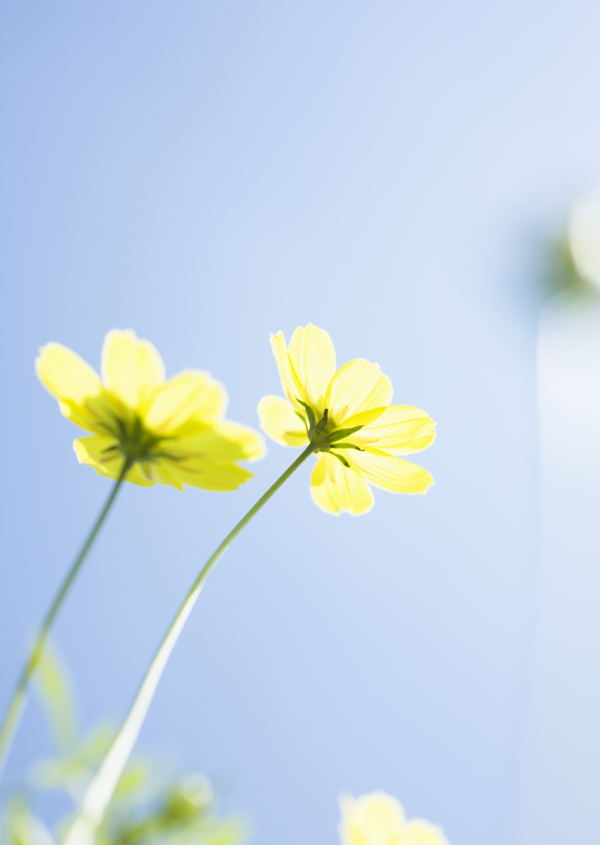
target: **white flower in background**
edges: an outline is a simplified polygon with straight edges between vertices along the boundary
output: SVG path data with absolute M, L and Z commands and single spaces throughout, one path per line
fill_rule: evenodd
M 568 233 L 569 243 L 574 263 L 580 275 L 593 285 L 600 287 L 600 190 L 581 198 L 575 203 L 571 210 Z

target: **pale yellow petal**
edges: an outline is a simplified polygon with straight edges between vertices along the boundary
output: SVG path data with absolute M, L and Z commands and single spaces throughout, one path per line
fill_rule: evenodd
M 183 486 L 181 481 L 177 474 L 177 466 L 170 461 L 164 460 L 158 460 L 146 466 L 146 471 L 156 482 L 166 486 L 171 486 L 183 493 Z
M 343 845 L 399 845 L 404 842 L 402 835 L 405 828 L 405 815 L 402 805 L 394 798 L 381 791 L 377 791 L 354 799 L 350 796 L 341 796 L 340 801 L 341 818 L 339 830 Z
M 389 454 L 380 451 L 367 445 L 364 451 L 344 450 L 344 455 L 351 464 L 370 483 L 381 488 L 392 492 L 413 493 L 424 493 L 435 482 L 429 472 L 421 467 Z
M 169 464 L 169 474 L 181 483 L 203 489 L 225 492 L 235 490 L 254 475 L 247 470 L 233 463 L 208 461 L 202 458 L 187 459 L 180 462 Z
M 306 401 L 303 387 L 292 365 L 283 333 L 281 331 L 274 335 L 270 336 L 271 345 L 277 364 L 283 389 L 287 397 L 294 407 L 302 411 L 304 406 L 298 400 Z
M 228 420 L 224 420 L 215 424 L 212 428 L 215 433 L 231 443 L 236 445 L 241 453 L 241 459 L 253 462 L 264 457 L 267 451 L 265 441 L 262 435 L 250 427 L 234 422 Z
M 82 437 L 74 441 L 73 446 L 79 462 L 94 467 L 99 474 L 112 478 L 117 478 L 123 466 L 124 458 L 116 447 L 117 443 L 115 439 L 107 436 Z
M 224 421 L 187 437 L 166 439 L 156 447 L 157 458 L 171 459 L 175 462 L 205 460 L 215 462 L 231 462 L 239 460 L 255 460 L 263 456 L 265 451 L 263 438 L 260 434 L 247 427 L 228 421 Z
M 305 328 L 299 327 L 294 331 L 289 347 L 289 356 L 293 367 L 303 388 L 306 401 L 312 408 L 322 411 L 324 404 L 324 397 L 328 386 L 336 371 L 335 352 L 331 338 L 327 332 L 309 323 Z
M 124 458 L 116 448 L 116 439 L 106 436 L 97 436 L 95 437 L 84 437 L 74 441 L 73 446 L 80 463 L 84 463 L 94 468 L 101 475 L 114 479 L 118 478 L 123 467 Z M 139 464 L 135 464 L 128 472 L 126 476 L 126 481 L 142 486 L 153 486 L 155 482 L 152 477 L 145 474 Z
M 435 440 L 435 424 L 426 413 L 420 409 L 409 406 L 393 405 L 381 410 L 381 414 L 375 421 L 367 423 L 362 429 L 350 437 L 349 441 L 358 445 L 371 444 L 377 448 L 395 455 L 410 454 L 427 448 Z M 350 426 L 350 420 L 343 424 Z
M 58 399 L 80 405 L 87 399 L 99 395 L 102 391 L 102 384 L 96 372 L 79 356 L 69 349 L 57 343 L 49 343 L 39 349 L 39 356 L 35 361 L 37 375 L 48 390 Z
M 259 401 L 258 410 L 260 426 L 264 432 L 276 442 L 282 445 L 296 447 L 301 447 L 308 444 L 308 439 L 305 427 L 292 406 L 286 399 L 276 396 L 265 396 Z
M 387 408 L 384 407 L 378 407 L 357 413 L 347 417 L 343 420 L 342 428 L 347 429 L 357 426 L 361 426 L 365 427 L 379 418 Z
M 126 480 L 139 486 L 151 487 L 160 481 L 156 476 L 155 468 L 155 464 L 151 462 L 144 462 L 142 463 L 137 463 L 127 472 Z
M 149 341 L 138 339 L 132 330 L 112 330 L 106 335 L 102 352 L 102 375 L 105 387 L 118 396 L 127 407 L 142 410 L 155 389 L 164 382 L 164 365 L 154 346 Z
M 97 433 L 105 433 L 110 426 L 115 416 L 114 402 L 105 392 L 98 376 L 92 368 L 74 352 L 57 343 L 49 343 L 40 349 L 40 354 L 35 363 L 38 376 L 47 389 L 58 399 L 61 413 L 77 425 L 89 431 Z
M 390 403 L 392 396 L 392 386 L 388 377 L 382 374 L 378 364 L 372 364 L 363 359 L 357 359 L 347 363 L 336 372 L 328 387 L 325 399 L 326 406 L 329 410 L 330 419 L 337 425 L 342 426 L 347 418 L 361 412 L 386 406 Z
M 77 425 L 91 432 L 102 435 L 111 434 L 117 429 L 116 420 L 126 418 L 128 413 L 117 398 L 103 391 L 99 395 L 85 399 L 82 404 L 69 401 L 59 401 L 60 410 L 64 415 Z
M 397 845 L 449 845 L 441 827 L 431 824 L 424 820 L 416 819 L 408 822 Z
M 373 507 L 374 502 L 372 493 L 369 486 L 359 473 L 351 467 L 347 468 L 334 456 L 327 454 L 322 454 L 314 468 L 311 479 L 311 493 L 314 501 L 324 511 L 337 515 L 342 511 L 346 511 L 354 515 L 365 513 Z
M 193 421 L 205 424 L 213 423 L 224 415 L 227 404 L 227 395 L 224 387 L 205 372 L 185 371 L 171 379 L 155 391 L 144 415 L 144 422 L 150 430 L 160 433 L 171 433 Z

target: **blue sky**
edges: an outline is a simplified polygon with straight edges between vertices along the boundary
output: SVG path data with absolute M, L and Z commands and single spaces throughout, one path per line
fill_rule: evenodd
M 590 2 L 433 3 L 6 2 L 0 12 L 3 326 L 4 462 L 0 637 L 2 701 L 8 696 L 29 638 L 109 488 L 106 482 L 76 463 L 70 444 L 76 432 L 34 378 L 33 362 L 38 346 L 52 339 L 68 345 L 97 367 L 105 331 L 130 327 L 157 344 L 170 375 L 186 367 L 208 369 L 230 392 L 230 417 L 255 426 L 258 398 L 280 390 L 267 336 L 312 322 L 330 331 L 340 362 L 359 356 L 378 362 L 394 382 L 394 401 L 424 407 L 438 422 L 438 441 L 418 459 L 437 479 L 426 498 L 377 493 L 374 512 L 360 519 L 327 517 L 311 504 L 307 470 L 299 472 L 237 542 L 212 577 L 169 666 L 140 741 L 146 749 L 165 749 L 222 783 L 226 801 L 254 818 L 259 842 L 335 841 L 336 793 L 384 788 L 400 797 L 409 812 L 442 823 L 453 843 L 505 843 L 515 817 L 539 589 L 539 475 L 535 359 L 540 277 L 546 238 L 561 225 L 570 199 L 600 180 L 598 8 Z M 56 637 L 77 678 L 87 722 L 124 713 L 146 663 L 195 572 L 225 533 L 294 457 L 274 443 L 251 484 L 237 494 L 126 489 L 57 624 Z M 47 745 L 41 716 L 31 706 L 11 756 L 14 776 Z

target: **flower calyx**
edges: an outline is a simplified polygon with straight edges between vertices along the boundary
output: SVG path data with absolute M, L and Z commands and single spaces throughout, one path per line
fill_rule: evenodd
M 155 434 L 148 430 L 138 415 L 134 413 L 128 418 L 115 416 L 109 433 L 116 439 L 117 443 L 104 452 L 107 458 L 112 453 L 119 452 L 131 467 L 136 463 L 152 461 L 155 455 L 157 445 L 166 439 Z
M 325 408 L 321 419 L 317 422 L 314 410 L 305 402 L 299 399 L 297 401 L 306 409 L 306 418 L 302 413 L 296 412 L 305 425 L 308 438 L 314 448 L 314 452 L 327 452 L 335 456 L 346 467 L 351 466 L 346 458 L 334 450 L 343 449 L 351 449 L 359 451 L 365 451 L 360 447 L 344 440 L 357 432 L 364 426 L 360 425 L 348 428 L 328 430 L 332 425 L 329 415 L 329 409 Z

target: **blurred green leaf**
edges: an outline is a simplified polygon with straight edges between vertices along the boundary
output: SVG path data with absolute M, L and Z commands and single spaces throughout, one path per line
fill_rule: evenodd
M 133 761 L 125 770 L 119 782 L 115 791 L 115 800 L 120 801 L 129 798 L 142 789 L 147 783 L 149 774 L 150 764 L 139 761 Z
M 31 778 L 35 786 L 44 789 L 63 789 L 74 801 L 79 798 L 109 746 L 114 734 L 114 729 L 107 725 L 99 725 L 86 737 L 67 754 L 62 754 L 55 758 L 39 760 L 33 765 Z
M 36 687 L 46 712 L 57 748 L 62 754 L 70 751 L 76 746 L 78 738 L 78 721 L 72 682 L 67 669 L 60 656 L 53 645 L 47 643 L 43 651 L 36 673 Z
M 220 818 L 216 809 L 212 783 L 202 774 L 173 777 L 159 763 L 138 759 L 130 762 L 120 779 L 97 836 L 96 845 L 240 845 L 247 837 L 246 827 L 236 818 Z M 55 648 L 47 646 L 39 667 L 37 689 L 46 712 L 56 746 L 56 757 L 35 761 L 29 779 L 32 788 L 63 791 L 77 804 L 104 757 L 115 735 L 115 729 L 106 724 L 97 725 L 87 736 L 80 737 L 72 682 L 67 669 Z M 10 798 L 5 814 L 0 837 L 1 845 L 55 845 L 63 840 L 72 820 L 71 815 L 59 821 L 55 837 L 31 809 L 25 794 Z
M 56 845 L 55 841 L 47 827 L 32 812 L 27 801 L 22 796 L 11 800 L 9 804 L 5 823 L 6 845 Z

